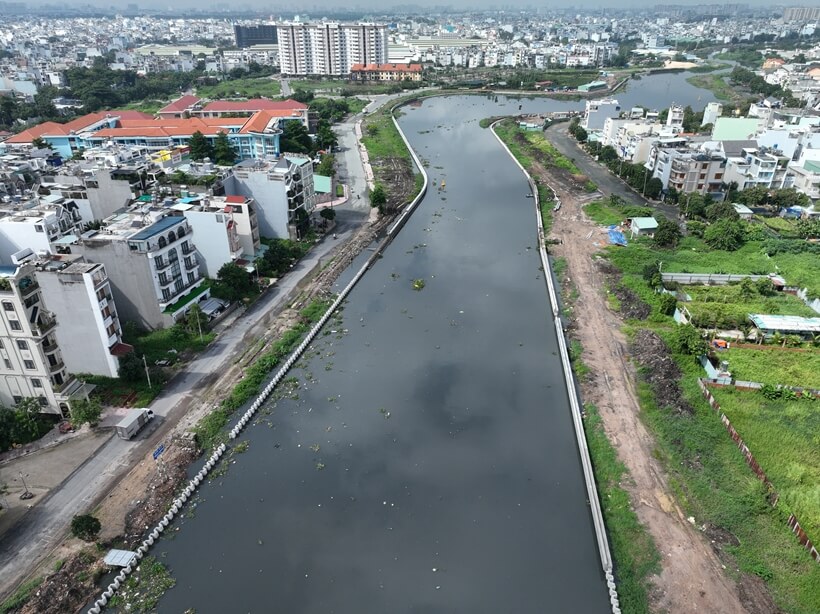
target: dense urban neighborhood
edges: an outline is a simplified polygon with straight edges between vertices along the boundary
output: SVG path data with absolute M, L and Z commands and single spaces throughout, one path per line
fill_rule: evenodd
M 344 612 L 429 606 L 447 611 L 496 611 L 515 594 L 522 613 L 549 598 L 569 612 L 820 612 L 820 458 L 817 448 L 820 346 L 820 8 L 744 5 L 666 5 L 629 9 L 295 11 L 272 15 L 241 7 L 199 7 L 184 15 L 138 7 L 50 6 L 0 1 L 0 596 L 0 612 L 228 611 L 227 595 L 250 575 L 268 573 L 305 586 L 282 599 L 285 611 L 320 611 L 324 592 Z M 215 559 L 191 555 L 230 496 L 241 526 L 214 537 L 217 550 L 233 539 L 250 543 Z M 539 585 L 512 580 L 520 569 L 561 568 L 565 577 Z M 352 539 L 361 544 L 346 573 L 337 569 Z M 545 498 L 566 503 L 547 530 Z M 463 582 L 476 588 L 469 598 L 452 588 Z M 366 535 L 362 518 L 389 537 Z M 420 565 L 432 569 L 433 580 L 414 577 Z M 263 608 L 252 594 L 242 608 Z M 376 415 L 377 430 L 361 430 Z

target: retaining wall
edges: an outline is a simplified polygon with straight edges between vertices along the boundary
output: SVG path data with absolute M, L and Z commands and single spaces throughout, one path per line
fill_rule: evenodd
M 773 485 L 757 461 L 749 448 L 735 429 L 728 418 L 721 410 L 720 406 L 707 387 L 707 380 L 699 379 L 698 383 L 703 395 L 707 400 L 710 406 L 719 416 L 727 431 L 742 453 L 747 464 L 764 484 L 769 492 L 769 501 L 773 507 L 777 505 L 779 496 Z M 797 535 L 798 542 L 807 550 L 816 562 L 820 563 L 820 554 L 800 525 L 796 516 L 791 514 L 787 522 L 793 533 Z
M 550 300 L 567 393 L 570 401 L 572 419 L 580 456 L 601 562 L 606 579 L 610 597 L 611 606 L 613 614 L 621 613 L 613 571 L 613 564 L 593 471 L 582 420 L 582 408 L 578 397 L 566 339 L 560 315 L 558 296 L 553 282 L 551 265 L 547 254 L 543 223 L 537 186 L 527 171 L 515 157 L 503 141 L 495 132 L 495 125 L 497 121 L 490 126 L 493 134 L 511 158 L 524 174 L 528 181 L 532 192 L 536 211 L 539 250 Z M 560 204 L 555 190 L 549 186 L 556 198 L 556 204 Z
M 405 209 L 386 237 L 371 256 L 337 297 L 318 323 L 314 325 L 276 374 L 239 419 L 229 434 L 231 440 L 235 440 L 257 411 L 264 403 L 295 362 L 299 359 L 305 350 L 328 320 L 366 272 L 378 258 L 426 193 L 428 182 L 428 176 L 397 122 L 393 116 L 394 123 L 425 180 L 419 193 Z M 116 591 L 121 587 L 140 561 L 215 465 L 228 447 L 223 443 L 216 449 L 200 471 L 187 485 L 180 496 L 174 501 L 169 510 L 137 550 L 137 559 L 122 570 L 89 610 L 87 614 L 99 614 Z

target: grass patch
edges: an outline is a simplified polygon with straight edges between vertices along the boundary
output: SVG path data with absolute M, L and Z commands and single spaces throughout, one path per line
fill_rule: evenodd
M 215 99 L 236 98 L 258 98 L 262 97 L 271 98 L 279 97 L 281 93 L 280 81 L 266 77 L 258 77 L 223 81 L 215 85 L 205 85 L 197 87 L 196 92 L 199 97 Z
M 623 611 L 638 614 L 650 612 L 648 598 L 650 587 L 649 576 L 660 571 L 660 555 L 650 535 L 640 523 L 631 505 L 628 493 L 619 485 L 630 478 L 626 469 L 618 459 L 616 452 L 606 436 L 600 416 L 596 407 L 592 405 L 585 405 L 585 432 L 605 521 L 608 531 L 615 567 L 616 581 L 620 604 Z
M 402 158 L 412 162 L 410 154 L 394 123 L 389 109 L 384 109 L 371 115 L 363 122 L 362 129 L 363 134 L 362 141 L 366 148 L 370 159 Z
M 336 184 L 336 198 L 340 198 L 344 196 L 344 186 L 340 184 Z
M 820 431 L 820 414 L 817 403 L 807 399 L 787 401 L 782 399 L 769 400 L 760 393 L 727 388 L 712 390 L 713 395 L 735 428 L 747 444 L 780 495 L 778 508 L 785 519 L 792 511 L 814 544 L 820 543 L 820 448 L 817 441 L 817 435 Z
M 152 387 L 149 387 L 146 379 L 138 381 L 131 381 L 119 378 L 112 378 L 99 375 L 79 374 L 78 378 L 85 382 L 97 386 L 92 394 L 104 404 L 122 405 L 129 399 L 128 405 L 135 407 L 146 407 L 162 392 L 163 381 L 157 381 L 152 373 Z
M 814 351 L 800 352 L 765 349 L 733 348 L 727 351 L 722 351 L 717 354 L 721 360 L 728 360 L 730 369 L 735 379 L 742 381 L 754 381 L 766 384 L 805 387 L 820 389 L 820 352 Z M 816 409 L 820 414 L 820 405 Z
M 756 241 L 747 242 L 738 250 L 731 252 L 712 250 L 700 239 L 690 236 L 682 240 L 676 250 L 656 250 L 648 240 L 632 240 L 628 247 L 608 248 L 609 258 L 625 273 L 639 274 L 645 265 L 663 260 L 663 272 L 767 274 L 776 272 L 785 277 L 788 284 L 808 288 L 811 296 L 820 296 L 820 278 L 817 274 L 817 255 L 808 253 L 779 253 L 769 257 L 762 249 L 762 242 Z
M 755 313 L 789 315 L 812 317 L 818 315 L 800 299 L 790 294 L 780 293 L 768 297 L 757 294 L 744 296 L 740 284 L 732 284 L 723 286 L 687 286 L 683 289 L 692 299 L 691 303 L 686 301 L 685 305 L 693 317 L 693 324 L 702 328 L 740 328 L 749 324 L 748 314 Z
M 688 77 L 686 81 L 692 85 L 699 88 L 710 90 L 719 101 L 737 101 L 743 97 L 737 90 L 725 81 L 726 74 L 699 74 Z
M 0 604 L 0 614 L 8 614 L 18 610 L 27 603 L 32 594 L 42 583 L 44 579 L 43 577 L 38 577 L 23 584 L 8 598 Z
M 591 202 L 583 207 L 584 211 L 595 223 L 605 226 L 617 225 L 621 223 L 626 219 L 632 217 L 645 217 L 652 216 L 652 211 L 650 208 L 633 205 L 623 202 L 619 197 L 611 197 Z
M 797 231 L 796 224 L 794 220 L 777 217 L 758 217 L 757 219 L 768 228 L 775 231 L 780 236 L 783 238 L 799 238 L 800 236 Z
M 300 321 L 282 335 L 280 339 L 274 343 L 270 350 L 260 356 L 245 372 L 244 377 L 232 390 L 228 397 L 223 400 L 218 407 L 203 418 L 193 429 L 205 451 L 215 447 L 225 439 L 225 428 L 231 415 L 245 403 L 259 393 L 262 384 L 269 375 L 298 344 L 311 325 L 318 321 L 329 307 L 332 301 L 328 299 L 316 299 L 300 312 Z
M 125 339 L 126 343 L 133 344 L 135 353 L 139 356 L 145 356 L 149 365 L 153 365 L 157 361 L 166 360 L 171 363 L 176 362 L 182 352 L 199 352 L 205 349 L 215 337 L 215 333 L 203 330 L 203 334 L 201 338 L 198 332 L 187 331 L 182 325 L 175 325 L 169 328 L 156 330 Z
M 175 586 L 176 581 L 170 574 L 166 566 L 152 556 L 146 556 L 140 563 L 136 571 L 129 575 L 119 592 L 112 597 L 109 603 L 112 608 L 122 608 L 126 611 L 140 614 L 154 612 L 159 601 L 164 593 Z
M 139 111 L 153 115 L 168 104 L 168 101 L 152 100 L 146 100 L 138 102 L 133 102 L 117 107 L 122 110 L 134 110 Z

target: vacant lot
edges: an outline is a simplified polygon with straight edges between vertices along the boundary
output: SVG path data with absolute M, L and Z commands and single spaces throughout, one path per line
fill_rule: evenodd
M 280 96 L 281 90 L 279 81 L 266 77 L 224 81 L 216 85 L 201 86 L 197 88 L 197 95 L 204 98 L 218 99 L 231 98 L 258 98 L 262 97 L 273 98 Z
M 760 382 L 766 384 L 776 385 L 780 384 L 785 385 L 820 389 L 820 351 L 807 351 L 803 352 L 787 351 L 782 351 L 775 349 L 754 349 L 738 348 L 720 352 L 719 357 L 723 360 L 728 360 L 730 369 L 736 380 Z M 816 409 L 820 414 L 820 405 Z

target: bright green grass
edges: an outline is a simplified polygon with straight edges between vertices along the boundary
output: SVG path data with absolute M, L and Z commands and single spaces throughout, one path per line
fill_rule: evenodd
M 773 349 L 757 349 L 733 348 L 727 351 L 718 352 L 720 359 L 729 361 L 729 368 L 736 380 L 743 381 L 751 381 L 774 385 L 784 385 L 820 389 L 820 350 L 802 352 Z M 815 409 L 820 414 L 820 403 Z
M 818 315 L 800 299 L 790 294 L 781 293 L 768 297 L 755 294 L 749 297 L 743 297 L 740 285 L 723 286 L 687 286 L 683 289 L 692 297 L 692 301 L 685 303 L 686 307 L 693 316 L 695 325 L 704 328 L 731 328 L 743 326 L 748 323 L 748 315 L 752 313 L 790 315 L 812 317 Z
M 368 152 L 371 163 L 379 159 L 398 158 L 411 159 L 409 152 L 393 122 L 389 110 L 384 110 L 370 116 L 363 122 L 362 129 L 363 136 L 362 140 Z
M 233 98 L 257 98 L 261 97 L 272 98 L 279 97 L 281 93 L 280 81 L 266 77 L 259 78 L 249 78 L 224 81 L 214 85 L 199 86 L 196 91 L 197 95 L 204 98 L 216 99 Z
M 726 82 L 725 78 L 726 74 L 699 74 L 686 78 L 687 82 L 696 87 L 712 91 L 712 92 L 719 101 L 729 101 L 736 100 L 743 97 L 733 87 Z
M 632 241 L 627 248 L 608 249 L 611 260 L 624 272 L 639 274 L 645 265 L 659 260 L 663 261 L 663 271 L 668 272 L 761 274 L 778 273 L 784 277 L 789 285 L 807 287 L 811 296 L 820 296 L 820 266 L 815 255 L 806 253 L 796 254 L 778 254 L 769 258 L 762 250 L 760 242 L 748 242 L 737 251 L 731 252 L 712 250 L 702 241 L 694 237 L 686 237 L 676 250 L 657 250 L 647 241 Z
M 806 400 L 789 401 L 766 399 L 760 392 L 742 391 L 727 388 L 712 390 L 713 395 L 730 421 L 748 446 L 780 496 L 778 507 L 783 515 L 793 512 L 813 543 L 820 543 L 820 407 L 818 403 Z

